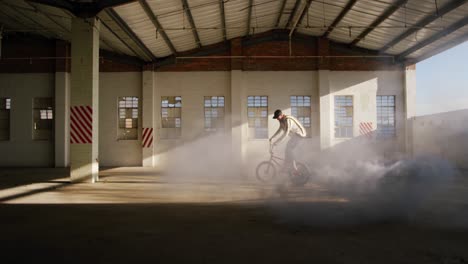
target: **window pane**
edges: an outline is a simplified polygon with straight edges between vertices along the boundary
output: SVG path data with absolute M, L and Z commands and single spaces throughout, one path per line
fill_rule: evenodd
M 377 99 L 377 136 L 381 138 L 390 137 L 395 136 L 396 129 L 395 128 L 395 96 L 387 96 L 389 95 L 383 96 L 377 96 L 376 101 Z

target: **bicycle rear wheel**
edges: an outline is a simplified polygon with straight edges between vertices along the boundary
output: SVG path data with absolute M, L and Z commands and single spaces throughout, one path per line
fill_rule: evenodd
M 276 168 L 272 162 L 268 161 L 264 161 L 260 163 L 259 163 L 256 169 L 256 176 L 258 180 L 264 183 L 269 183 L 273 182 L 276 177 L 276 172 L 277 174 Z
M 308 181 L 310 177 L 310 173 L 306 166 L 303 164 L 302 163 L 296 162 L 297 170 L 296 172 L 294 169 L 292 169 L 290 170 L 289 175 L 291 181 L 294 186 L 301 186 L 305 185 Z

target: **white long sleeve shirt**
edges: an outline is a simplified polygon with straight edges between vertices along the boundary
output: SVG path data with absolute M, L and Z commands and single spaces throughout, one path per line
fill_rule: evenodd
M 271 142 L 276 136 L 282 132 L 284 133 L 274 142 L 272 143 L 276 144 L 280 143 L 285 140 L 286 136 L 290 135 L 290 133 L 293 133 L 301 137 L 306 137 L 306 130 L 298 120 L 292 116 L 285 115 L 285 117 L 281 120 L 279 120 L 280 124 L 280 126 L 273 136 L 270 139 Z

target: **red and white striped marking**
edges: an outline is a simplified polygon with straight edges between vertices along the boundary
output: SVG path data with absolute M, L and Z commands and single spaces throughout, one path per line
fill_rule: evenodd
M 373 129 L 372 122 L 361 122 L 359 125 L 360 134 L 369 138 L 372 138 Z
M 92 144 L 92 106 L 72 106 L 70 113 L 70 144 Z
M 152 146 L 153 140 L 153 128 L 143 128 L 142 143 L 142 147 L 145 148 L 150 148 Z

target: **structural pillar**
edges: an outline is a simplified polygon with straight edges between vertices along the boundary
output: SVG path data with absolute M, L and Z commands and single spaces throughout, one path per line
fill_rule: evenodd
M 81 18 L 77 17 L 72 19 L 71 68 L 71 96 L 70 119 L 70 169 L 72 182 L 85 181 L 97 182 L 98 178 L 99 167 L 98 162 L 98 121 L 99 113 L 98 96 L 99 74 L 99 33 L 100 23 L 97 18 Z
M 70 72 L 69 74 L 70 67 L 69 63 L 70 49 L 68 44 L 63 41 L 56 41 L 56 58 L 55 81 L 55 167 L 69 167 L 69 151 L 70 133 L 69 126 L 70 96 Z
M 154 112 L 155 114 L 153 95 L 154 97 L 154 78 L 153 74 L 152 65 L 147 65 L 149 66 L 145 66 L 142 76 L 142 120 L 143 118 L 142 125 L 142 159 L 143 157 L 142 166 L 145 167 L 155 167 L 154 146 Z
M 333 133 L 333 122 L 332 110 L 333 108 L 331 91 L 329 78 L 330 70 L 319 70 L 318 73 L 319 95 L 320 127 L 320 144 L 321 150 L 327 149 L 331 147 L 332 143 Z
M 405 107 L 405 138 L 406 154 L 412 157 L 413 153 L 413 120 L 416 114 L 416 65 L 410 65 L 405 68 L 404 85 Z
M 242 84 L 242 59 L 235 58 L 231 60 L 231 83 L 230 87 L 231 105 L 231 123 L 232 157 L 233 173 L 237 176 L 244 178 L 246 177 L 247 173 L 243 168 L 245 168 L 245 160 L 244 160 L 246 149 L 247 131 L 246 116 L 247 116 L 245 104 L 246 98 L 246 91 Z M 231 39 L 231 56 L 238 56 L 242 55 L 242 38 Z
M 55 167 L 69 167 L 69 146 L 70 138 L 69 121 L 70 117 L 69 113 L 70 105 L 70 74 L 67 72 L 56 72 L 55 75 Z

